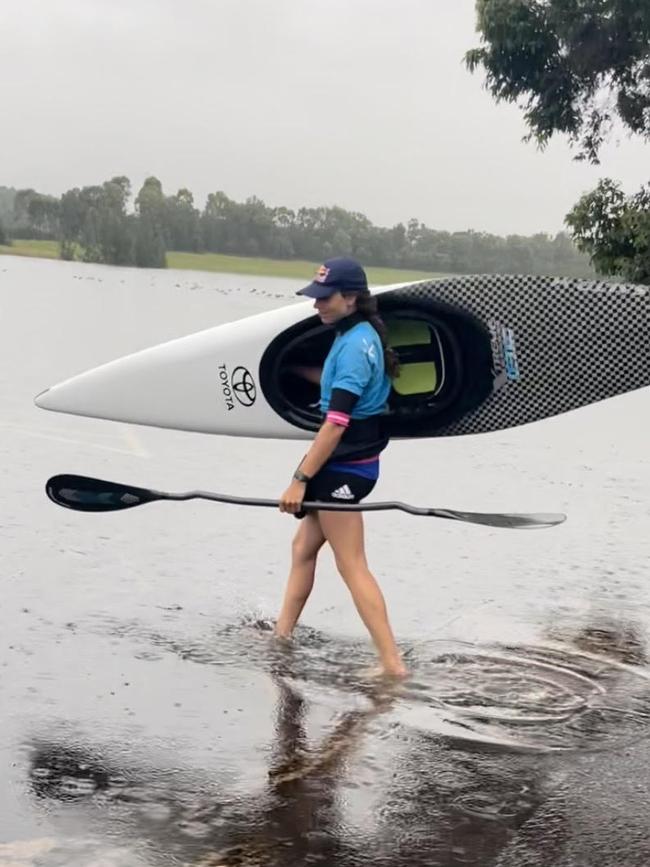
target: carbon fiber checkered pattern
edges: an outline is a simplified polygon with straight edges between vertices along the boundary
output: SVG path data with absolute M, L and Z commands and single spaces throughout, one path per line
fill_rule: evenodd
M 623 393 L 650 385 L 650 287 L 549 277 L 506 275 L 471 276 L 438 280 L 395 291 L 395 296 L 435 299 L 457 306 L 475 315 L 492 329 L 493 335 L 493 359 L 498 378 L 495 391 L 480 407 L 439 431 L 438 435 L 472 434 L 508 428 L 558 414 Z

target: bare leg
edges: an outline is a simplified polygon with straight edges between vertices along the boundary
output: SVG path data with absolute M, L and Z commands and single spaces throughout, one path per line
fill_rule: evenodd
M 275 631 L 278 636 L 286 638 L 290 636 L 312 590 L 318 553 L 325 540 L 316 513 L 308 513 L 301 521 L 292 543 L 292 562 L 281 610 L 276 623 Z
M 357 609 L 377 648 L 384 673 L 397 676 L 404 676 L 407 672 L 396 644 L 389 622 L 384 597 L 374 577 L 368 568 L 365 552 L 363 519 L 361 513 L 343 513 L 320 511 L 318 517 L 323 534 L 333 549 L 338 569 L 350 591 Z

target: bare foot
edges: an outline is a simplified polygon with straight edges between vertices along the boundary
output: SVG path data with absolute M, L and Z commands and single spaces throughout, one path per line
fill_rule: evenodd
M 408 676 L 409 672 L 402 662 L 388 666 L 382 666 L 384 676 L 393 678 L 402 679 L 406 678 Z

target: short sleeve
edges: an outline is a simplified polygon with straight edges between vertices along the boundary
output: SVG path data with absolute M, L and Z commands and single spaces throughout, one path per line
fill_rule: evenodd
M 342 389 L 360 396 L 370 381 L 377 364 L 377 351 L 374 343 L 364 337 L 359 340 L 349 343 L 338 353 L 332 384 L 332 389 Z

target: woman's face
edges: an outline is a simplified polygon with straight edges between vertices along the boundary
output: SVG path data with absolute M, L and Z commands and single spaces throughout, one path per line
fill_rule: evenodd
M 314 303 L 314 307 L 318 313 L 322 323 L 328 325 L 334 324 L 352 313 L 356 306 L 356 296 L 353 294 L 343 294 L 340 292 L 336 292 L 329 297 L 324 299 L 316 299 Z

